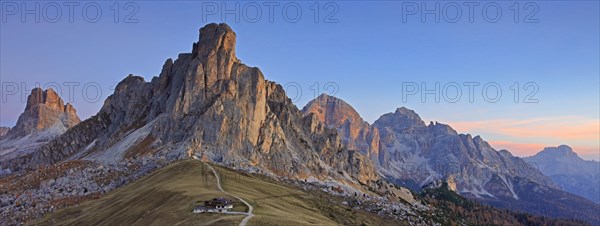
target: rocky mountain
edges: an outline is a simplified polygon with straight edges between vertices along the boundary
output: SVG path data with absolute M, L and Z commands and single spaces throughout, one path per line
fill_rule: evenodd
M 454 176 L 458 191 L 461 195 L 477 198 L 501 198 L 520 199 L 514 191 L 514 178 L 524 178 L 549 187 L 557 187 L 554 183 L 534 169 L 521 159 L 513 156 L 507 151 L 496 151 L 485 141 L 481 137 L 458 133 L 448 125 L 430 122 L 427 126 L 415 112 L 406 108 L 398 108 L 395 112 L 382 115 L 372 126 L 378 128 L 381 134 L 380 143 L 380 153 L 387 155 L 378 164 L 383 174 L 398 179 L 417 184 L 421 186 L 434 180 L 444 179 L 450 176 Z
M 454 176 L 459 192 L 465 195 L 476 197 L 488 196 L 495 197 L 494 193 L 488 190 L 496 189 L 499 195 L 515 198 L 516 194 L 512 190 L 512 185 L 508 179 L 515 177 L 529 178 L 541 184 L 556 188 L 552 181 L 542 175 L 522 160 L 513 156 L 507 151 L 499 152 L 495 150 L 479 136 L 473 138 L 471 135 L 459 134 L 448 125 L 432 122 L 427 126 L 415 112 L 404 107 L 398 108 L 395 112 L 382 115 L 372 126 L 365 122 L 351 106 L 342 100 L 324 94 L 307 104 L 302 110 L 306 113 L 313 113 L 328 126 L 338 129 L 343 141 L 351 148 L 355 148 L 372 157 L 378 167 L 379 172 L 386 177 L 403 180 L 405 185 L 417 189 L 432 182 Z M 497 175 L 501 181 L 501 186 L 491 187 L 485 185 Z M 477 178 L 472 175 L 482 175 Z
M 66 159 L 81 159 L 112 163 L 127 161 L 144 157 L 176 159 L 192 156 L 197 156 L 227 165 L 254 170 L 274 175 L 305 180 L 324 181 L 328 180 L 343 181 L 351 187 L 358 187 L 359 183 L 369 184 L 378 179 L 373 164 L 360 153 L 343 147 L 336 130 L 327 128 L 314 116 L 304 116 L 286 95 L 281 85 L 265 80 L 261 71 L 257 68 L 244 65 L 235 55 L 236 35 L 227 24 L 210 24 L 200 29 L 199 41 L 193 44 L 192 52 L 180 54 L 176 60 L 167 59 L 159 76 L 146 83 L 142 77 L 130 75 L 117 85 L 114 94 L 108 97 L 98 114 L 85 121 L 43 146 L 36 152 L 5 164 L 12 170 L 29 169 L 62 161 Z
M 44 144 L 64 133 L 67 130 L 80 122 L 75 109 L 70 103 L 65 104 L 58 94 L 52 89 L 43 90 L 40 88 L 34 88 L 28 97 L 24 112 L 20 115 L 16 124 L 12 129 L 3 128 L 0 132 L 0 159 L 6 160 L 30 153 Z
M 522 159 L 505 150 L 497 151 L 479 136 L 472 137 L 468 134 L 460 134 L 448 125 L 435 122 L 426 123 L 413 111 L 403 107 L 383 115 L 371 125 L 363 121 L 350 105 L 339 99 L 322 95 L 303 108 L 306 115 L 324 115 L 320 119 L 329 127 L 337 129 L 344 136 L 345 143 L 352 145 L 373 143 L 368 141 L 378 140 L 379 144 L 358 148 L 364 152 L 368 152 L 381 175 L 390 181 L 416 190 L 444 181 L 451 181 L 456 190 L 460 195 L 492 205 L 556 217 L 565 217 L 574 216 L 577 211 L 571 209 L 581 209 L 583 205 L 588 209 L 597 210 L 598 206 L 576 196 L 560 191 L 558 185 Z M 351 130 L 360 131 L 378 131 L 379 138 L 374 137 L 352 136 Z M 587 211 L 583 218 L 600 223 L 600 219 Z M 550 200 L 541 197 L 545 195 L 552 196 Z M 571 202 L 556 202 L 566 198 Z
M 3 212 L 1 224 L 18 223 L 52 210 L 60 203 L 64 206 L 72 205 L 103 194 L 175 161 L 192 157 L 212 162 L 249 173 L 256 173 L 280 179 L 302 181 L 330 187 L 335 186 L 337 191 L 367 197 L 387 193 L 397 200 L 397 190 L 379 178 L 372 161 L 356 150 L 350 150 L 343 145 L 335 129 L 328 128 L 313 115 L 304 115 L 286 95 L 282 86 L 267 80 L 258 68 L 244 65 L 235 55 L 236 34 L 227 24 L 209 24 L 200 29 L 199 41 L 192 45 L 192 52 L 179 54 L 178 59 L 166 59 L 159 76 L 146 81 L 140 76 L 129 75 L 117 85 L 113 94 L 108 97 L 97 114 L 69 129 L 64 133 L 28 154 L 6 161 L 2 159 L 0 167 L 14 173 L 6 178 L 0 177 L 0 188 L 11 192 L 0 194 L 0 208 Z M 405 192 L 404 196 L 411 196 L 410 192 Z M 24 131 L 21 126 L 16 131 Z
M 357 209 L 370 202 L 369 210 L 389 217 L 409 216 L 422 219 L 421 223 L 431 225 L 419 213 L 436 214 L 435 206 L 426 206 L 408 190 L 392 185 L 388 181 L 415 187 L 441 180 L 463 195 L 501 206 L 508 203 L 524 210 L 539 205 L 560 210 L 566 216 L 587 216 L 595 209 L 568 196 L 570 210 L 564 209 L 565 205 L 538 201 L 544 197 L 556 198 L 556 185 L 528 164 L 506 151 L 496 151 L 480 138 L 456 133 L 451 127 L 439 123 L 427 125 L 413 111 L 403 108 L 383 116 L 373 125 L 364 122 L 351 106 L 332 97 L 323 96 L 300 111 L 286 95 L 282 86 L 266 79 L 258 68 L 246 66 L 235 56 L 236 35 L 227 24 L 209 24 L 200 29 L 199 41 L 192 45 L 192 53 L 181 53 L 175 60 L 167 59 L 159 75 L 147 82 L 140 76 L 129 75 L 118 84 L 97 114 L 75 126 L 67 115 L 53 124 L 48 120 L 31 120 L 24 116 L 6 137 L 28 137 L 27 133 L 45 131 L 48 125 L 72 126 L 59 136 L 23 155 L 8 160 L 0 159 L 0 168 L 12 173 L 0 179 L 0 225 L 19 224 L 53 210 L 97 198 L 175 161 L 190 158 L 197 158 L 249 174 L 264 176 L 280 181 L 291 181 L 344 197 L 354 197 Z M 35 91 L 29 101 L 34 105 L 47 104 L 57 111 L 62 104 L 47 103 L 50 91 L 40 93 Z M 45 111 L 26 107 L 27 115 L 52 115 Z M 75 113 L 71 107 L 63 106 L 61 115 Z
M 533 156 L 524 158 L 524 160 L 530 163 L 557 183 L 562 189 L 571 193 L 579 195 L 600 204 L 600 163 L 596 161 L 588 161 L 581 158 L 573 151 L 571 147 L 565 145 L 561 145 L 557 147 L 548 147 Z

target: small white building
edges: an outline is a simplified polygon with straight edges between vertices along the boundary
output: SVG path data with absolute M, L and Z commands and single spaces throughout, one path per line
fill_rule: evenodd
M 201 213 L 208 212 L 208 208 L 207 208 L 204 206 L 197 206 L 193 209 L 193 213 Z
M 205 201 L 205 205 L 201 206 L 197 206 L 193 209 L 193 213 L 217 212 L 227 212 L 233 208 L 233 206 L 231 202 L 221 197 L 219 198 L 215 198 L 211 200 L 207 201 Z

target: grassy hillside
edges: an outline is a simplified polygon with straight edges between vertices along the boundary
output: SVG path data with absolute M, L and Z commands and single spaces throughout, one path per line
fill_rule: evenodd
M 216 224 L 221 225 L 237 225 L 243 219 L 244 215 L 228 215 L 212 213 L 208 214 L 191 214 L 191 208 L 199 201 L 224 196 L 232 200 L 217 189 L 216 180 L 211 170 L 198 160 L 186 160 L 175 163 L 157 171 L 135 182 L 114 191 L 96 200 L 92 200 L 75 207 L 59 210 L 29 224 L 46 225 L 198 225 Z M 222 185 L 225 190 L 241 197 L 254 206 L 255 217 L 248 222 L 249 225 L 360 225 L 381 225 L 390 223 L 372 214 L 329 203 L 326 195 L 316 192 L 307 193 L 302 190 L 264 178 L 245 174 L 219 167 L 215 167 L 222 178 Z M 234 203 L 236 211 L 246 211 L 247 207 L 240 203 Z
M 366 225 L 403 225 L 403 223 L 389 220 L 385 220 L 374 214 L 359 210 L 355 210 L 347 206 L 342 206 L 329 203 L 328 200 L 335 200 L 335 203 L 341 203 L 341 197 L 332 196 L 323 192 L 312 190 L 308 192 L 291 186 L 274 181 L 269 178 L 252 175 L 245 175 L 229 169 L 221 167 L 215 167 L 222 179 L 223 188 L 227 191 L 239 196 L 247 201 L 255 208 L 254 213 L 256 216 L 249 221 L 249 225 Z
M 60 210 L 45 216 L 41 219 L 30 223 L 45 225 L 165 225 L 205 225 L 217 223 L 226 225 L 239 223 L 244 216 L 238 215 L 208 214 L 194 214 L 190 212 L 197 201 L 224 196 L 216 187 L 216 180 L 213 174 L 200 161 L 183 161 L 168 166 L 126 186 L 116 190 L 96 200 L 92 200 L 75 207 Z

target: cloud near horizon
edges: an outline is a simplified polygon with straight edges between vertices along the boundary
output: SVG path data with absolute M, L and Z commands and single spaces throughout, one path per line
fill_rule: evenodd
M 545 147 L 556 146 L 563 144 L 571 146 L 576 153 L 587 159 L 600 159 L 600 147 L 599 143 L 600 131 L 600 120 L 596 119 L 577 116 L 562 116 L 558 117 L 546 117 L 525 119 L 523 120 L 503 119 L 476 121 L 467 121 L 451 122 L 450 125 L 458 131 L 463 133 L 482 134 L 496 150 L 506 149 L 515 155 L 520 156 L 530 156 L 535 154 L 540 151 Z

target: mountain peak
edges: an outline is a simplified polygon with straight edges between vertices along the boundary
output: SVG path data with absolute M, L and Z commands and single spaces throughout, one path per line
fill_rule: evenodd
M 569 156 L 570 157 L 578 157 L 577 153 L 575 153 L 571 147 L 566 145 L 561 145 L 557 147 L 547 147 L 545 148 L 540 152 L 537 154 L 559 156 L 565 157 Z
M 38 87 L 31 90 L 31 92 L 27 99 L 27 102 L 25 111 L 30 109 L 39 104 L 44 104 L 51 108 L 59 110 L 59 109 L 63 109 L 64 103 L 57 93 L 51 88 L 49 88 L 45 91 Z
M 371 127 L 368 123 L 363 120 L 359 114 L 351 105 L 336 97 L 323 93 L 315 99 L 310 101 L 301 111 L 305 114 L 314 114 L 317 120 L 324 123 L 326 126 L 336 128 L 342 139 L 342 141 L 348 148 L 359 151 L 364 154 L 370 154 L 373 152 L 378 152 L 379 134 L 378 130 Z
M 561 145 L 557 147 L 547 147 L 535 155 L 523 159 L 538 168 L 543 174 L 548 176 L 555 180 L 564 190 L 581 196 L 598 203 L 600 202 L 600 184 L 598 178 L 600 178 L 600 163 L 593 161 L 585 160 L 581 158 L 574 152 L 572 148 L 566 145 Z
M 571 151 L 572 153 L 572 148 L 570 146 L 566 145 L 562 144 L 564 145 L 559 145 L 558 148 L 559 149 L 567 151 Z
M 323 93 L 318 96 L 318 97 L 311 101 L 317 101 L 323 103 L 329 103 L 333 104 L 346 105 L 351 106 L 343 100 L 334 96 L 331 96 L 325 93 Z M 309 105 L 308 103 L 307 106 Z
M 421 120 L 420 116 L 414 111 L 405 107 L 400 107 L 399 109 L 398 107 L 394 113 L 394 115 L 398 116 L 402 116 L 410 119 L 417 120 Z
M 336 99 L 340 99 L 332 96 L 327 95 L 329 94 L 323 93 L 321 94 L 316 98 L 314 99 L 327 99 L 331 97 L 335 98 Z
M 417 113 L 414 111 L 405 107 L 399 107 L 401 108 L 397 108 L 393 114 L 385 114 L 384 116 L 388 115 L 393 117 L 397 119 L 398 120 L 405 122 L 411 122 L 411 124 L 414 124 L 425 125 L 425 124 Z
M 58 124 L 62 125 L 65 128 L 69 128 L 80 122 L 79 118 L 76 114 L 75 108 L 69 103 L 65 104 L 61 97 L 53 89 L 49 88 L 45 91 L 38 87 L 32 89 L 28 97 L 24 112 L 20 115 L 16 125 L 7 135 L 8 136 L 21 137 L 36 131 L 39 131 L 47 129 Z
M 393 130 L 397 132 L 406 130 L 406 129 L 426 127 L 425 123 L 414 111 L 404 107 L 401 107 L 396 109 L 394 113 L 387 113 L 379 117 L 373 124 L 376 127 L 380 128 L 389 127 Z
M 347 121 L 351 123 L 360 123 L 364 122 L 357 111 L 349 104 L 342 100 L 336 97 L 327 95 L 328 94 L 323 93 L 316 98 L 310 101 L 302 110 L 302 112 L 307 113 L 314 113 L 320 121 L 324 122 L 327 126 L 335 126 L 344 124 Z
M 233 59 L 235 59 L 236 34 L 227 24 L 223 23 L 218 24 L 216 23 L 212 23 L 206 25 L 199 30 L 199 38 L 198 42 L 194 44 L 192 53 L 194 56 L 198 56 L 202 59 L 206 58 L 213 53 L 223 53 L 230 56 Z

